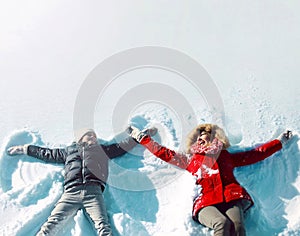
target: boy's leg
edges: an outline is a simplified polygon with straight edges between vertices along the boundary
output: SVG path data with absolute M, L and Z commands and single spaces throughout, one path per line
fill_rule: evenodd
M 231 236 L 230 231 L 232 226 L 232 222 L 225 216 L 214 206 L 209 206 L 204 208 L 200 211 L 198 215 L 198 219 L 201 224 L 210 228 L 214 230 L 214 236 Z
M 63 227 L 77 212 L 81 207 L 80 200 L 79 201 L 80 195 L 80 191 L 75 190 L 77 191 L 74 191 L 64 192 L 60 199 L 55 206 L 47 220 L 42 226 L 40 230 L 37 234 L 37 236 L 50 235 L 57 235 L 57 234 Z
M 101 189 L 99 186 L 87 186 L 86 192 L 83 199 L 83 205 L 86 214 L 94 225 L 98 234 L 98 235 L 105 236 L 112 236 L 112 233 L 108 218 L 106 209 Z

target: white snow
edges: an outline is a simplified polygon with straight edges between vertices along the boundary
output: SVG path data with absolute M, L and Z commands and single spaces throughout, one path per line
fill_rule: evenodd
M 0 110 L 1 114 L 0 135 L 0 235 L 10 236 L 15 235 L 21 236 L 34 235 L 47 218 L 62 192 L 62 166 L 47 164 L 27 156 L 8 156 L 5 150 L 12 145 L 31 144 L 52 147 L 69 145 L 73 138 L 73 114 L 77 96 L 81 86 L 91 71 L 106 58 L 121 51 L 132 48 L 151 45 L 176 49 L 197 60 L 207 71 L 218 88 L 224 107 L 224 116 L 222 121 L 234 151 L 254 146 L 277 137 L 286 127 L 294 131 L 294 137 L 288 145 L 265 161 L 235 170 L 237 178 L 253 197 L 255 204 L 246 214 L 246 230 L 249 235 L 300 235 L 300 149 L 299 132 L 300 50 L 299 46 L 300 32 L 300 4 L 295 1 L 226 1 L 192 1 L 188 3 L 180 1 L 157 1 L 153 2 L 137 1 L 116 2 L 86 1 L 20 1 L 13 0 L 0 2 Z M 214 233 L 191 219 L 192 201 L 195 192 L 193 176 L 156 158 L 140 145 L 127 154 L 110 162 L 110 174 L 104 195 L 114 235 L 188 236 L 209 235 Z M 200 123 L 212 121 L 212 111 L 208 109 L 204 95 L 183 76 L 166 69 L 146 67 L 128 71 L 111 80 L 97 101 L 94 116 L 94 126 L 102 141 L 110 141 L 130 123 L 142 128 L 156 125 L 160 131 L 154 138 L 164 145 L 175 150 L 183 151 L 187 132 L 194 126 L 193 119 Z M 129 95 L 133 97 L 138 94 L 134 88 L 161 83 L 161 90 L 143 92 L 156 95 L 156 99 L 143 101 L 128 108 L 129 117 L 120 115 L 116 119 L 118 124 L 114 124 L 117 105 Z M 60 233 L 64 236 L 94 235 L 93 228 L 80 210 L 72 221 Z M 183 96 L 193 110 L 181 107 Z

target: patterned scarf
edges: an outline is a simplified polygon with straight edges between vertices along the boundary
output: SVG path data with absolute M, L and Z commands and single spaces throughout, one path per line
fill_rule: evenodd
M 196 142 L 191 146 L 190 150 L 191 154 L 197 154 L 195 153 L 202 154 L 207 154 L 214 155 L 220 153 L 223 147 L 223 143 L 219 140 L 217 138 L 213 138 L 215 139 L 207 146 L 203 146 L 199 144 Z

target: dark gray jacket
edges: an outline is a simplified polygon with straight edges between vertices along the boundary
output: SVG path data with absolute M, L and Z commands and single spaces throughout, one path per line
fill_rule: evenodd
M 97 144 L 89 146 L 79 144 L 74 142 L 69 146 L 65 148 L 57 148 L 53 149 L 40 147 L 39 146 L 29 145 L 27 151 L 28 155 L 50 163 L 59 163 L 64 164 L 64 185 L 65 189 L 77 185 L 88 183 L 96 183 L 102 186 L 103 190 L 108 176 L 108 160 L 122 155 L 138 144 L 130 137 L 118 143 L 103 145 Z

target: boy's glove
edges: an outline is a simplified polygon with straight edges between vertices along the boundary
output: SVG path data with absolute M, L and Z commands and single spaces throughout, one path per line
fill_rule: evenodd
M 138 142 L 140 143 L 143 140 L 148 137 L 149 139 L 150 137 L 148 136 L 154 136 L 157 132 L 157 128 L 154 127 L 145 129 L 141 131 L 137 128 L 133 126 L 131 126 L 128 128 L 128 132 L 130 136 Z
M 18 155 L 27 154 L 27 150 L 29 145 L 21 145 L 19 146 L 13 146 L 7 149 L 7 153 L 10 155 Z
M 285 145 L 293 136 L 292 131 L 288 130 L 286 131 L 280 135 L 277 139 L 283 144 L 281 145 Z

